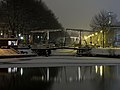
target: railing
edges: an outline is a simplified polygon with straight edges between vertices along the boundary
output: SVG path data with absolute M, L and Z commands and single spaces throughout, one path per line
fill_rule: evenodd
M 11 47 L 9 48 L 18 54 L 20 53 L 20 52 Z

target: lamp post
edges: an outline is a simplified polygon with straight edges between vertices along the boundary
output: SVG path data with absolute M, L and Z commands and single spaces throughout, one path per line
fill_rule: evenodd
M 104 32 L 105 34 L 104 29 L 102 33 L 103 33 L 103 49 L 105 46 L 104 40 L 105 42 L 104 37 Z
M 82 35 L 80 30 L 80 37 L 79 36 L 80 40 L 79 43 L 81 48 L 82 40 L 82 36 L 81 35 Z
M 108 12 L 108 16 L 106 17 L 108 20 L 108 24 L 107 22 L 105 26 L 103 26 L 103 33 L 102 31 L 103 37 L 103 48 L 105 48 L 105 31 L 104 31 L 106 28 L 107 25 L 108 27 L 109 28 L 112 22 L 112 13 L 114 12 Z

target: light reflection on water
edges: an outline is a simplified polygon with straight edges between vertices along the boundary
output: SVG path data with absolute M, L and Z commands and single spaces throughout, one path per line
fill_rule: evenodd
M 29 68 L 31 67 L 25 68 L 16 68 L 18 67 L 10 68 L 0 68 L 0 90 L 17 90 L 30 89 L 34 90 L 39 88 L 41 90 L 120 90 L 120 66 L 118 65 L 105 66 L 105 65 L 96 65 L 92 66 L 87 66 L 61 67 L 47 67 Z

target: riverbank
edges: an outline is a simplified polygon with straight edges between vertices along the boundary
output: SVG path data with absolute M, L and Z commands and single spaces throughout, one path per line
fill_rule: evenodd
M 12 49 L 0 49 L 0 58 L 15 58 L 26 57 L 30 57 L 37 56 L 37 55 L 33 53 L 29 53 L 25 54 L 19 53 L 19 51 Z
M 14 54 L 12 55 L 0 55 L 0 59 L 5 58 L 15 58 L 28 57 L 33 57 L 38 55 L 32 54 Z

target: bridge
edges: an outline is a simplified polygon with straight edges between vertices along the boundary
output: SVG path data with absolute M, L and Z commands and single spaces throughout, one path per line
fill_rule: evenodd
M 46 56 L 50 56 L 52 52 L 50 51 L 61 49 L 66 49 L 71 50 L 69 49 L 74 50 L 78 51 L 76 52 L 76 56 L 88 55 L 90 50 L 93 48 L 87 47 L 77 47 L 79 48 L 75 47 L 51 47 L 43 48 L 39 47 L 41 48 L 35 47 L 37 48 L 33 47 L 35 48 L 31 48 L 32 51 L 36 53 L 40 56 L 45 55 Z
M 45 44 L 43 45 L 35 45 L 37 46 L 33 45 L 31 49 L 31 50 L 41 56 L 42 55 L 49 56 L 50 55 L 52 50 L 62 49 L 66 49 L 77 50 L 77 51 L 76 55 L 79 56 L 83 55 L 89 52 L 90 49 L 91 51 L 91 48 L 89 47 L 81 47 L 82 45 L 81 46 L 82 36 L 82 32 L 92 32 L 94 31 L 79 29 L 73 29 L 67 28 L 66 31 L 71 30 L 80 32 L 80 38 L 79 36 L 80 40 L 79 43 L 79 47 L 75 47 L 61 46 L 57 47 L 53 46 L 55 47 L 49 45 L 48 41 L 49 43 L 49 32 L 54 32 L 63 31 L 61 29 L 49 30 L 50 29 L 46 30 L 35 30 L 30 32 L 33 34 L 38 33 L 42 33 L 40 32 L 44 33 L 42 32 L 46 33 L 46 39 L 47 39 Z

